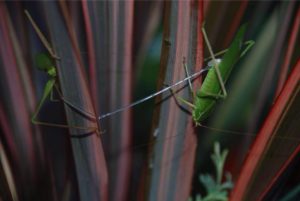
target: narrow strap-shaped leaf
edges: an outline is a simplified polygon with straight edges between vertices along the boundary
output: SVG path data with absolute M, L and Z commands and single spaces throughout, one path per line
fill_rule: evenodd
M 244 163 L 243 167 L 237 181 L 231 197 L 231 201 L 236 201 L 246 199 L 255 200 L 264 189 L 262 183 L 266 183 L 270 182 L 280 168 L 288 158 L 289 155 L 293 153 L 294 149 L 299 145 L 299 141 L 274 140 L 274 137 L 279 136 L 285 136 L 294 137 L 299 139 L 299 115 L 300 111 L 299 109 L 300 89 L 299 85 L 300 79 L 300 61 L 299 59 L 294 69 L 284 87 L 273 106 L 267 119 L 266 119 L 251 148 Z M 256 181 L 262 185 L 255 185 Z M 273 155 L 282 157 L 272 157 Z
M 65 24 L 70 21 L 68 11 L 66 8 L 64 2 L 43 2 L 42 6 L 46 17 L 46 23 L 48 24 L 53 48 L 55 52 L 61 59 L 56 60 L 57 73 L 62 94 L 65 99 L 72 102 L 73 105 L 76 106 L 90 114 L 94 114 L 96 116 L 88 88 L 86 76 L 82 64 L 78 49 L 78 45 L 74 39 L 74 31 L 71 23 Z M 89 128 L 95 127 L 95 129 L 92 133 L 90 129 L 84 130 L 75 128 L 70 130 L 73 137 L 71 139 L 73 155 L 75 162 L 76 176 L 78 181 L 78 185 L 80 200 L 85 201 L 107 200 L 108 181 L 106 165 L 101 141 L 95 130 L 101 131 L 99 130 L 97 121 L 89 118 L 70 107 L 65 107 L 67 119 L 69 125 L 76 125 Z
M 153 118 L 153 128 L 152 132 L 156 134 L 155 139 L 157 142 L 153 148 L 153 152 L 148 155 L 152 156 L 149 160 L 151 164 L 150 174 L 150 182 L 148 200 L 156 200 L 160 201 L 167 200 L 186 200 L 189 196 L 194 162 L 195 158 L 196 142 L 191 116 L 180 109 L 175 100 L 170 94 L 164 94 L 156 98 L 157 103 L 165 99 L 157 108 Z M 203 1 L 167 1 L 165 4 L 163 42 L 161 60 L 160 77 L 158 81 L 158 88 L 162 88 L 164 84 L 170 85 L 178 80 L 182 80 L 186 76 L 183 61 L 185 60 L 190 72 L 199 71 L 202 65 L 203 58 L 202 39 L 201 29 L 202 25 L 202 11 Z M 179 92 L 178 95 L 188 100 L 189 90 Z

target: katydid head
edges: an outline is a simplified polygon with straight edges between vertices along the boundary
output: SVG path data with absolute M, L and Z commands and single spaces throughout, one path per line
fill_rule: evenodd
M 217 58 L 215 59 L 216 60 L 212 59 L 207 63 L 207 66 L 212 67 L 216 65 L 216 64 L 220 64 L 222 60 L 222 59 Z
M 42 53 L 38 53 L 40 54 L 37 54 L 36 58 L 35 58 L 37 66 L 39 70 L 45 71 L 47 72 L 49 76 L 54 77 L 56 76 L 56 68 L 55 70 L 53 59 L 51 59 L 51 58 L 48 54 Z

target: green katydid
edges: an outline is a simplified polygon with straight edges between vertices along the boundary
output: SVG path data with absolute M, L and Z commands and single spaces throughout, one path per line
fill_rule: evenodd
M 57 81 L 57 73 L 56 68 L 54 64 L 54 59 L 60 59 L 53 51 L 50 44 L 40 30 L 31 16 L 27 10 L 25 10 L 25 13 L 32 25 L 45 47 L 48 51 L 50 55 L 46 54 L 39 54 L 36 59 L 37 65 L 39 69 L 44 71 L 48 74 L 49 78 L 44 88 L 44 91 L 42 97 L 39 102 L 36 110 L 32 116 L 31 121 L 34 124 L 66 128 L 73 128 L 86 130 L 98 132 L 97 128 L 77 126 L 75 125 L 68 125 L 58 124 L 46 122 L 41 122 L 36 119 L 43 105 L 48 97 L 50 96 L 50 100 L 52 100 L 53 93 L 53 89 L 55 89 L 63 102 L 70 107 L 88 118 L 95 120 L 95 116 L 77 107 L 69 101 L 64 98 L 63 97 L 59 89 Z
M 213 64 L 213 67 L 208 71 L 207 75 L 204 80 L 200 89 L 195 94 L 193 93 L 194 102 L 191 103 L 184 99 L 179 97 L 175 96 L 178 100 L 192 108 L 192 116 L 194 121 L 196 125 L 200 125 L 200 122 L 206 119 L 214 107 L 218 98 L 227 98 L 227 93 L 224 85 L 228 78 L 235 64 L 240 58 L 244 56 L 249 49 L 254 45 L 254 41 L 249 41 L 243 42 L 243 38 L 246 30 L 246 25 L 242 25 L 238 31 L 234 39 L 229 48 L 225 51 L 223 51 L 224 55 L 222 60 L 217 60 L 214 55 L 204 28 L 202 28 L 203 35 L 211 56 Z M 247 47 L 243 50 L 244 45 Z

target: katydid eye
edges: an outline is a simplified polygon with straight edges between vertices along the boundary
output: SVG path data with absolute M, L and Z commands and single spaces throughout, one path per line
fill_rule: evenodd
M 219 64 L 220 62 L 221 64 L 221 59 L 217 58 L 214 60 L 213 59 L 209 61 L 207 65 L 211 67 L 214 66 L 215 62 Z

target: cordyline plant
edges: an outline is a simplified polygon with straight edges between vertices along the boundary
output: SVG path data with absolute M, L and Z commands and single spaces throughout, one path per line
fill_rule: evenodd
M 299 80 L 300 72 L 299 49 L 299 36 L 300 14 L 299 3 L 295 1 L 271 1 L 265 2 L 243 1 L 135 1 L 45 1 L 41 2 L 5 1 L 0 2 L 0 85 L 1 89 L 0 114 L 1 131 L 0 138 L 0 200 L 69 200 L 96 201 L 149 200 L 187 200 L 200 194 L 203 201 L 213 193 L 229 200 L 286 200 L 299 198 L 299 118 Z M 213 159 L 218 174 L 214 180 L 214 168 L 210 164 L 211 147 L 216 140 L 221 144 L 215 146 Z M 222 181 L 224 171 L 232 173 L 232 181 Z M 219 145 L 228 150 L 228 155 L 220 150 Z M 163 89 L 163 93 L 147 96 Z M 201 192 L 203 183 L 208 192 Z M 233 189 L 229 189 L 231 182 L 235 184 Z

